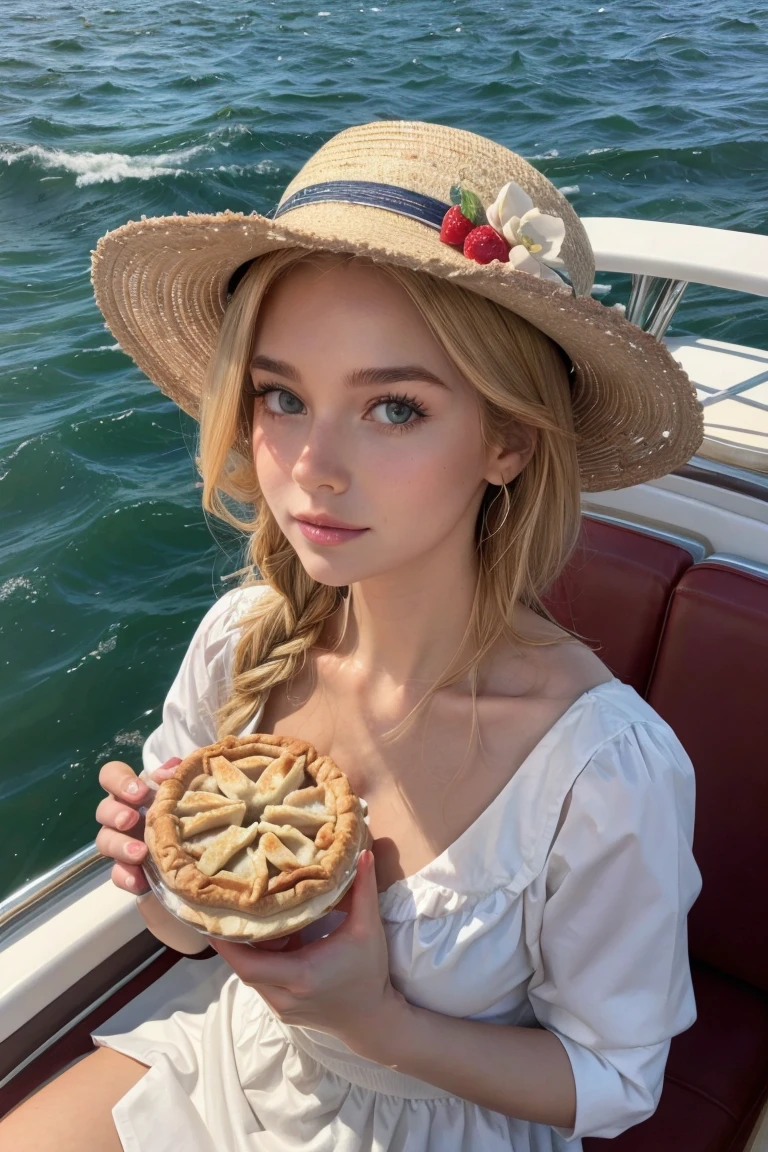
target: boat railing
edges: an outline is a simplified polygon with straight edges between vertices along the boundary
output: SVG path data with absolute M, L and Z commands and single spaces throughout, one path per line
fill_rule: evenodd
M 76 879 L 100 870 L 108 871 L 113 862 L 102 855 L 92 842 L 66 858 L 46 872 L 22 886 L 0 902 L 0 938 L 18 926 L 19 922 L 25 915 L 37 910 L 49 898 Z
M 693 283 L 768 297 L 768 236 L 737 231 L 669 222 L 607 217 L 582 217 L 594 254 L 597 271 L 631 274 L 632 288 L 626 314 L 628 319 L 659 339 L 664 335 L 689 283 Z
M 627 319 L 665 344 L 694 384 L 705 412 L 705 433 L 700 454 L 721 463 L 740 466 L 754 472 L 768 474 L 768 351 L 695 336 L 664 337 L 690 283 L 768 297 L 768 235 L 675 223 L 617 218 L 587 217 L 582 219 L 593 248 L 597 272 L 630 274 L 633 282 L 625 311 Z

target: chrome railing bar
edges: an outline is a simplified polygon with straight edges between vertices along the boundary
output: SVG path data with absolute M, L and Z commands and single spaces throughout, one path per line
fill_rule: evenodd
M 768 405 L 762 402 L 743 395 L 734 395 L 732 398 L 734 402 L 748 407 L 755 408 L 764 412 L 768 411 Z M 741 427 L 740 432 L 750 431 L 752 430 Z
M 633 273 L 631 290 L 625 317 L 659 341 L 667 330 L 689 282 Z
M 708 406 L 726 399 L 737 397 L 742 400 L 741 393 L 758 385 L 768 381 L 768 371 L 764 371 L 736 384 L 713 393 L 701 401 L 702 406 Z M 768 411 L 768 406 L 759 401 L 750 400 L 752 403 Z
M 729 425 L 727 424 L 709 422 L 707 426 L 708 437 L 711 438 L 711 434 L 716 431 L 721 432 L 727 432 L 744 433 L 743 427 Z M 750 429 L 749 432 L 750 435 L 757 438 L 761 437 L 766 439 L 768 445 L 768 432 L 757 431 Z
M 702 384 L 701 382 L 697 381 L 695 384 L 695 386 L 698 391 L 702 391 L 711 396 L 721 390 L 709 385 Z
M 672 474 L 752 497 L 768 503 L 768 474 L 761 473 L 710 460 L 705 457 L 694 455 L 687 463 L 674 470 Z
M 648 275 L 633 274 L 631 290 L 626 312 L 626 319 L 642 328 L 642 318 L 650 293 L 657 282 L 658 278 Z
M 94 844 L 89 844 L 40 876 L 30 881 L 0 902 L 0 929 L 2 929 L 51 893 L 77 876 L 101 862 L 106 866 L 108 861 L 97 849 Z
M 688 551 L 696 564 L 702 561 L 707 557 L 707 549 L 704 543 L 700 540 L 672 530 L 666 530 L 659 528 L 656 524 L 648 525 L 610 513 L 600 512 L 588 506 L 582 511 L 585 518 L 629 528 L 636 532 L 669 542 Z
M 688 285 L 686 281 L 666 280 L 663 285 L 649 316 L 645 330 L 656 339 L 660 340 L 668 328 L 676 310 Z
M 748 574 L 755 575 L 763 579 L 768 578 L 768 566 L 755 561 L 749 560 L 734 554 L 717 552 L 710 554 L 707 558 L 707 562 L 715 564 L 719 563 L 731 567 Z

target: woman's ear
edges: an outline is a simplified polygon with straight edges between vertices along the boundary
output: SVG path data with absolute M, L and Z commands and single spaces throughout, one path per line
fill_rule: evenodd
M 485 479 L 493 485 L 501 486 L 509 483 L 517 477 L 530 460 L 536 447 L 538 435 L 537 429 L 529 425 L 515 422 L 507 431 L 505 444 L 492 446 L 488 451 Z

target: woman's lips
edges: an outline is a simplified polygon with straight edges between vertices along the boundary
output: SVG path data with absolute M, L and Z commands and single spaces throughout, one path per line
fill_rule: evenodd
M 334 545 L 344 543 L 360 536 L 369 529 L 346 529 L 321 526 L 297 519 L 297 524 L 305 537 L 315 543 L 327 545 Z

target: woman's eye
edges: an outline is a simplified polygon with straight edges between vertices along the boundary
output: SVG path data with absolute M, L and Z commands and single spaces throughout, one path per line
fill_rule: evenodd
M 406 396 L 389 395 L 372 404 L 368 410 L 369 413 L 380 411 L 384 414 L 380 417 L 374 417 L 373 421 L 392 429 L 409 429 L 419 424 L 426 414 L 416 401 Z M 251 389 L 253 396 L 261 399 L 266 412 L 273 416 L 298 415 L 302 414 L 303 404 L 300 399 L 288 390 L 272 385 L 266 384 Z
M 375 422 L 393 425 L 408 425 L 410 417 L 420 415 L 413 405 L 399 399 L 388 399 L 377 403 L 370 411 L 384 410 L 384 418 Z M 411 423 L 417 423 L 414 419 Z
M 287 414 L 291 415 L 298 414 L 303 406 L 298 397 L 286 390 L 273 388 L 261 393 L 267 410 L 274 414 Z

